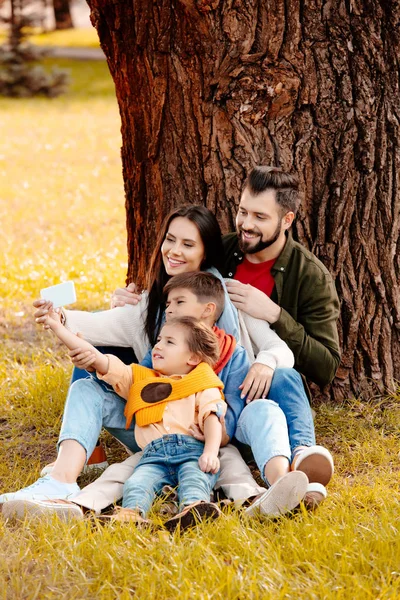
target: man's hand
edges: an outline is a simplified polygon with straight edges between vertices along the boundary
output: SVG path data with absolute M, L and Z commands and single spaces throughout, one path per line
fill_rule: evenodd
M 136 287 L 136 283 L 131 283 L 125 288 L 120 288 L 116 289 L 112 295 L 111 300 L 111 308 L 120 307 L 124 306 L 127 304 L 133 305 L 137 305 L 141 299 L 141 295 L 137 293 Z
M 201 470 L 206 473 L 210 472 L 214 474 L 218 472 L 220 468 L 220 462 L 218 456 L 211 453 L 204 452 L 200 457 L 198 461 Z
M 241 397 L 243 398 L 247 395 L 246 404 L 256 399 L 266 398 L 268 394 L 271 384 L 274 372 L 273 369 L 260 363 L 254 363 L 249 370 L 247 375 L 243 382 L 239 387 L 242 391 Z
M 205 440 L 205 436 L 196 423 L 192 423 L 189 427 L 189 431 L 192 436 L 199 441 L 204 442 Z M 230 439 L 226 431 L 225 418 L 222 414 L 219 418 L 222 428 L 222 434 L 220 447 L 224 447 L 229 443 Z
M 271 324 L 277 322 L 280 316 L 281 308 L 275 303 L 264 293 L 249 284 L 244 284 L 238 281 L 226 283 L 227 290 L 230 298 L 235 307 L 252 316 L 259 319 L 265 320 Z

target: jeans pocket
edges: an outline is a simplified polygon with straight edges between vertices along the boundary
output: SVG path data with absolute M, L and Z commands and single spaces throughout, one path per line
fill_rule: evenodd
M 153 445 L 149 445 L 143 450 L 142 459 L 144 459 L 153 456 L 156 454 L 156 450 Z
M 182 450 L 185 452 L 190 453 L 192 452 L 199 455 L 203 453 L 204 449 L 204 443 L 199 441 L 194 438 L 187 436 L 187 439 L 184 440 L 181 446 Z

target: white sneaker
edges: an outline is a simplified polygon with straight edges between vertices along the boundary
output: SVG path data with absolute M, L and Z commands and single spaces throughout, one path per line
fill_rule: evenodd
M 307 476 L 301 472 L 289 472 L 277 481 L 265 492 L 256 498 L 250 506 L 244 510 L 244 514 L 249 517 L 259 514 L 267 516 L 278 516 L 292 511 L 298 506 L 305 496 L 309 482 Z
M 334 472 L 334 465 L 331 453 L 325 448 L 319 445 L 315 445 L 306 448 L 296 453 L 291 467 L 293 471 L 301 471 L 307 475 L 310 483 L 319 483 L 325 486 L 328 484 Z
M 307 510 L 310 511 L 316 510 L 317 507 L 326 499 L 328 494 L 326 488 L 322 484 L 314 482 L 315 483 L 309 483 L 307 487 L 307 491 L 303 499 L 304 505 Z
M 21 500 L 26 499 L 37 500 L 60 499 L 69 499 L 80 491 L 79 486 L 75 483 L 72 484 L 60 482 L 56 480 L 49 475 L 46 476 L 40 478 L 30 486 L 23 488 L 15 492 L 7 493 L 0 495 L 0 504 L 13 500 Z
M 25 517 L 34 518 L 38 517 L 41 518 L 51 517 L 55 514 L 61 520 L 67 522 L 74 520 L 84 520 L 84 512 L 82 508 L 76 504 L 67 500 L 58 499 L 56 500 L 47 500 L 43 501 L 39 500 L 20 499 L 18 500 L 10 500 L 4 503 L 2 507 L 2 513 L 5 519 L 9 518 L 24 519 Z

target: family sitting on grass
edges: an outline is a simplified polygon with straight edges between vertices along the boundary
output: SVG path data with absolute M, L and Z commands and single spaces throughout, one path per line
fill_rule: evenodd
M 59 313 L 46 301 L 35 301 L 36 319 L 68 346 L 74 366 L 91 372 L 71 384 L 64 411 L 56 461 L 33 485 L 0 496 L 4 517 L 57 515 L 63 519 L 80 519 L 98 513 L 122 499 L 122 507 L 117 506 L 107 520 L 145 524 L 154 496 L 177 485 L 179 504 L 176 514 L 164 523 L 168 529 L 189 527 L 202 518 L 221 516 L 221 511 L 212 494 L 219 489 L 248 516 L 258 515 L 277 516 L 291 511 L 301 504 L 312 510 L 327 496 L 325 487 L 333 475 L 333 460 L 328 450 L 316 444 L 312 413 L 300 373 L 321 386 L 331 383 L 340 360 L 337 326 L 339 304 L 333 280 L 322 263 L 299 243 L 294 242 L 289 231 L 299 205 L 298 179 L 276 167 L 256 167 L 249 175 L 240 202 L 236 221 L 237 231 L 223 237 L 214 215 L 203 206 L 185 206 L 173 211 L 165 221 L 150 263 L 147 291 L 138 296 L 130 286 L 116 294 L 116 308 L 98 313 L 64 310 Z M 123 462 L 109 466 L 97 480 L 80 490 L 76 481 L 96 447 L 103 426 L 133 454 Z M 113 354 L 99 352 L 96 346 L 131 348 L 135 354 L 128 366 Z M 257 485 L 238 448 L 245 454 L 250 449 L 267 488 Z

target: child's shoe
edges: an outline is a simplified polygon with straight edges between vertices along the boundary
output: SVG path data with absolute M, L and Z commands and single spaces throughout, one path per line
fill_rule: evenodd
M 200 501 L 192 504 L 184 508 L 185 509 L 165 522 L 164 524 L 167 529 L 172 532 L 178 527 L 182 531 L 188 528 L 193 527 L 203 520 L 210 519 L 215 519 L 221 516 L 222 512 L 216 504 L 209 502 Z
M 62 499 L 69 499 L 80 491 L 79 486 L 75 483 L 67 483 L 61 482 L 48 475 L 40 478 L 30 486 L 23 488 L 15 492 L 7 493 L 0 495 L 0 504 L 13 500 L 22 500 L 26 499 L 35 500 Z
M 310 483 L 319 483 L 325 486 L 328 484 L 334 472 L 334 465 L 331 453 L 325 448 L 319 445 L 315 445 L 302 449 L 296 453 L 292 461 L 291 470 L 304 472 L 307 476 Z
M 138 526 L 148 527 L 152 526 L 152 522 L 142 517 L 140 511 L 128 508 L 121 507 L 117 506 L 110 515 L 100 515 L 95 519 L 103 523 L 111 523 L 118 522 L 129 523 L 133 523 Z

